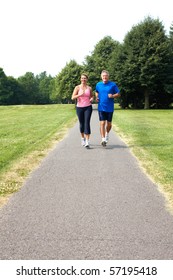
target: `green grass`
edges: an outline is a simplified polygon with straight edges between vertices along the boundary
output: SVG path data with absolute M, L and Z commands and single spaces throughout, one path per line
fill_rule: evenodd
M 76 113 L 74 109 L 74 105 L 33 105 L 29 106 L 1 106 L 0 109 L 0 182 L 0 195 L 10 193 L 18 189 L 20 177 L 26 177 L 26 176 L 32 168 L 32 166 L 28 167 L 28 164 L 34 163 L 34 157 L 37 162 L 37 158 L 44 156 L 44 151 L 48 149 L 53 141 L 56 141 L 62 138 L 67 128 L 71 126 L 76 119 Z
M 113 122 L 115 126 L 115 129 L 119 134 L 131 148 L 134 154 L 139 160 L 141 165 L 147 173 L 161 188 L 160 190 L 166 195 L 172 205 L 173 205 L 173 110 L 115 110 Z
M 62 139 L 68 128 L 72 126 L 76 120 L 76 112 L 73 105 L 54 105 L 28 106 L 0 106 L 0 195 L 5 196 L 18 190 L 24 181 L 29 172 L 33 170 L 52 147 L 54 143 Z M 115 129 L 130 147 L 147 174 L 159 185 L 160 189 L 166 196 L 173 208 L 173 110 L 115 110 L 113 122 Z

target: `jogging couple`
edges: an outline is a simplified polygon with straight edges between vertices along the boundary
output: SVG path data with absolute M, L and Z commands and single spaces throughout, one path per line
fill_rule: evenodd
M 109 74 L 107 70 L 103 70 L 101 74 L 102 81 L 101 81 L 96 84 L 95 93 L 96 100 L 98 103 L 98 111 L 100 124 L 101 144 L 102 146 L 106 146 L 109 138 L 109 133 L 111 129 L 112 125 L 112 120 L 114 109 L 114 98 L 120 97 L 120 91 L 117 85 L 113 82 L 109 80 Z M 87 148 L 89 148 L 90 142 L 89 144 L 90 133 L 91 135 L 90 121 L 92 113 L 92 103 L 94 99 L 92 88 L 87 84 L 88 80 L 88 76 L 84 73 L 80 77 L 81 84 L 76 86 L 73 92 L 72 96 L 72 100 L 77 99 L 77 103 L 76 110 L 79 121 L 80 126 L 81 140 L 81 144 Z

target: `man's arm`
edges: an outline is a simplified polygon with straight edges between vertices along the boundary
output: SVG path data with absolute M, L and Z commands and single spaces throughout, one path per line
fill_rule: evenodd
M 108 94 L 108 97 L 111 98 L 116 98 L 120 97 L 120 93 L 118 92 L 119 93 L 112 94 Z
M 114 93 L 108 94 L 108 97 L 111 98 L 116 98 L 120 97 L 120 91 L 117 85 L 114 83 L 113 90 Z

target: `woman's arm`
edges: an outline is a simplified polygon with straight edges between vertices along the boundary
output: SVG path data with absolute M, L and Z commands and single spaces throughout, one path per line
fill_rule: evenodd
M 77 99 L 80 95 L 78 95 L 79 90 L 79 86 L 76 86 L 74 89 L 71 99 L 73 100 Z
M 95 97 L 97 102 L 99 102 L 98 93 L 99 92 L 95 91 Z
M 91 86 L 90 88 L 90 101 L 93 102 L 94 98 L 93 92 Z

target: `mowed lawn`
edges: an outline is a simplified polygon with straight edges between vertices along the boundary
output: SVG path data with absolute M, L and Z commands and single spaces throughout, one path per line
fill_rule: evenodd
M 119 109 L 115 110 L 113 122 L 114 124 L 114 128 L 130 147 L 135 155 L 139 160 L 141 165 L 150 177 L 160 186 L 160 190 L 164 192 L 169 201 L 173 205 L 173 110 L 122 110 Z
M 26 176 L 38 160 L 38 158 L 44 156 L 44 151 L 47 150 L 53 141 L 57 141 L 63 137 L 69 127 L 73 125 L 76 119 L 76 112 L 73 104 L 65 105 L 42 105 L 4 106 L 0 106 L 0 194 L 2 195 L 10 193 L 18 189 L 18 185 L 22 182 L 21 178 Z
M 61 139 L 67 131 L 77 120 L 74 105 L 71 104 L 67 105 L 58 105 L 4 106 L 0 106 L 0 195 L 3 196 L 17 191 L 30 171 L 36 167 L 41 159 L 45 156 L 54 143 Z M 120 135 L 129 146 L 138 159 L 145 172 L 160 186 L 160 190 L 163 191 L 173 208 L 173 110 L 124 110 L 116 109 L 114 115 L 113 122 L 115 131 Z

